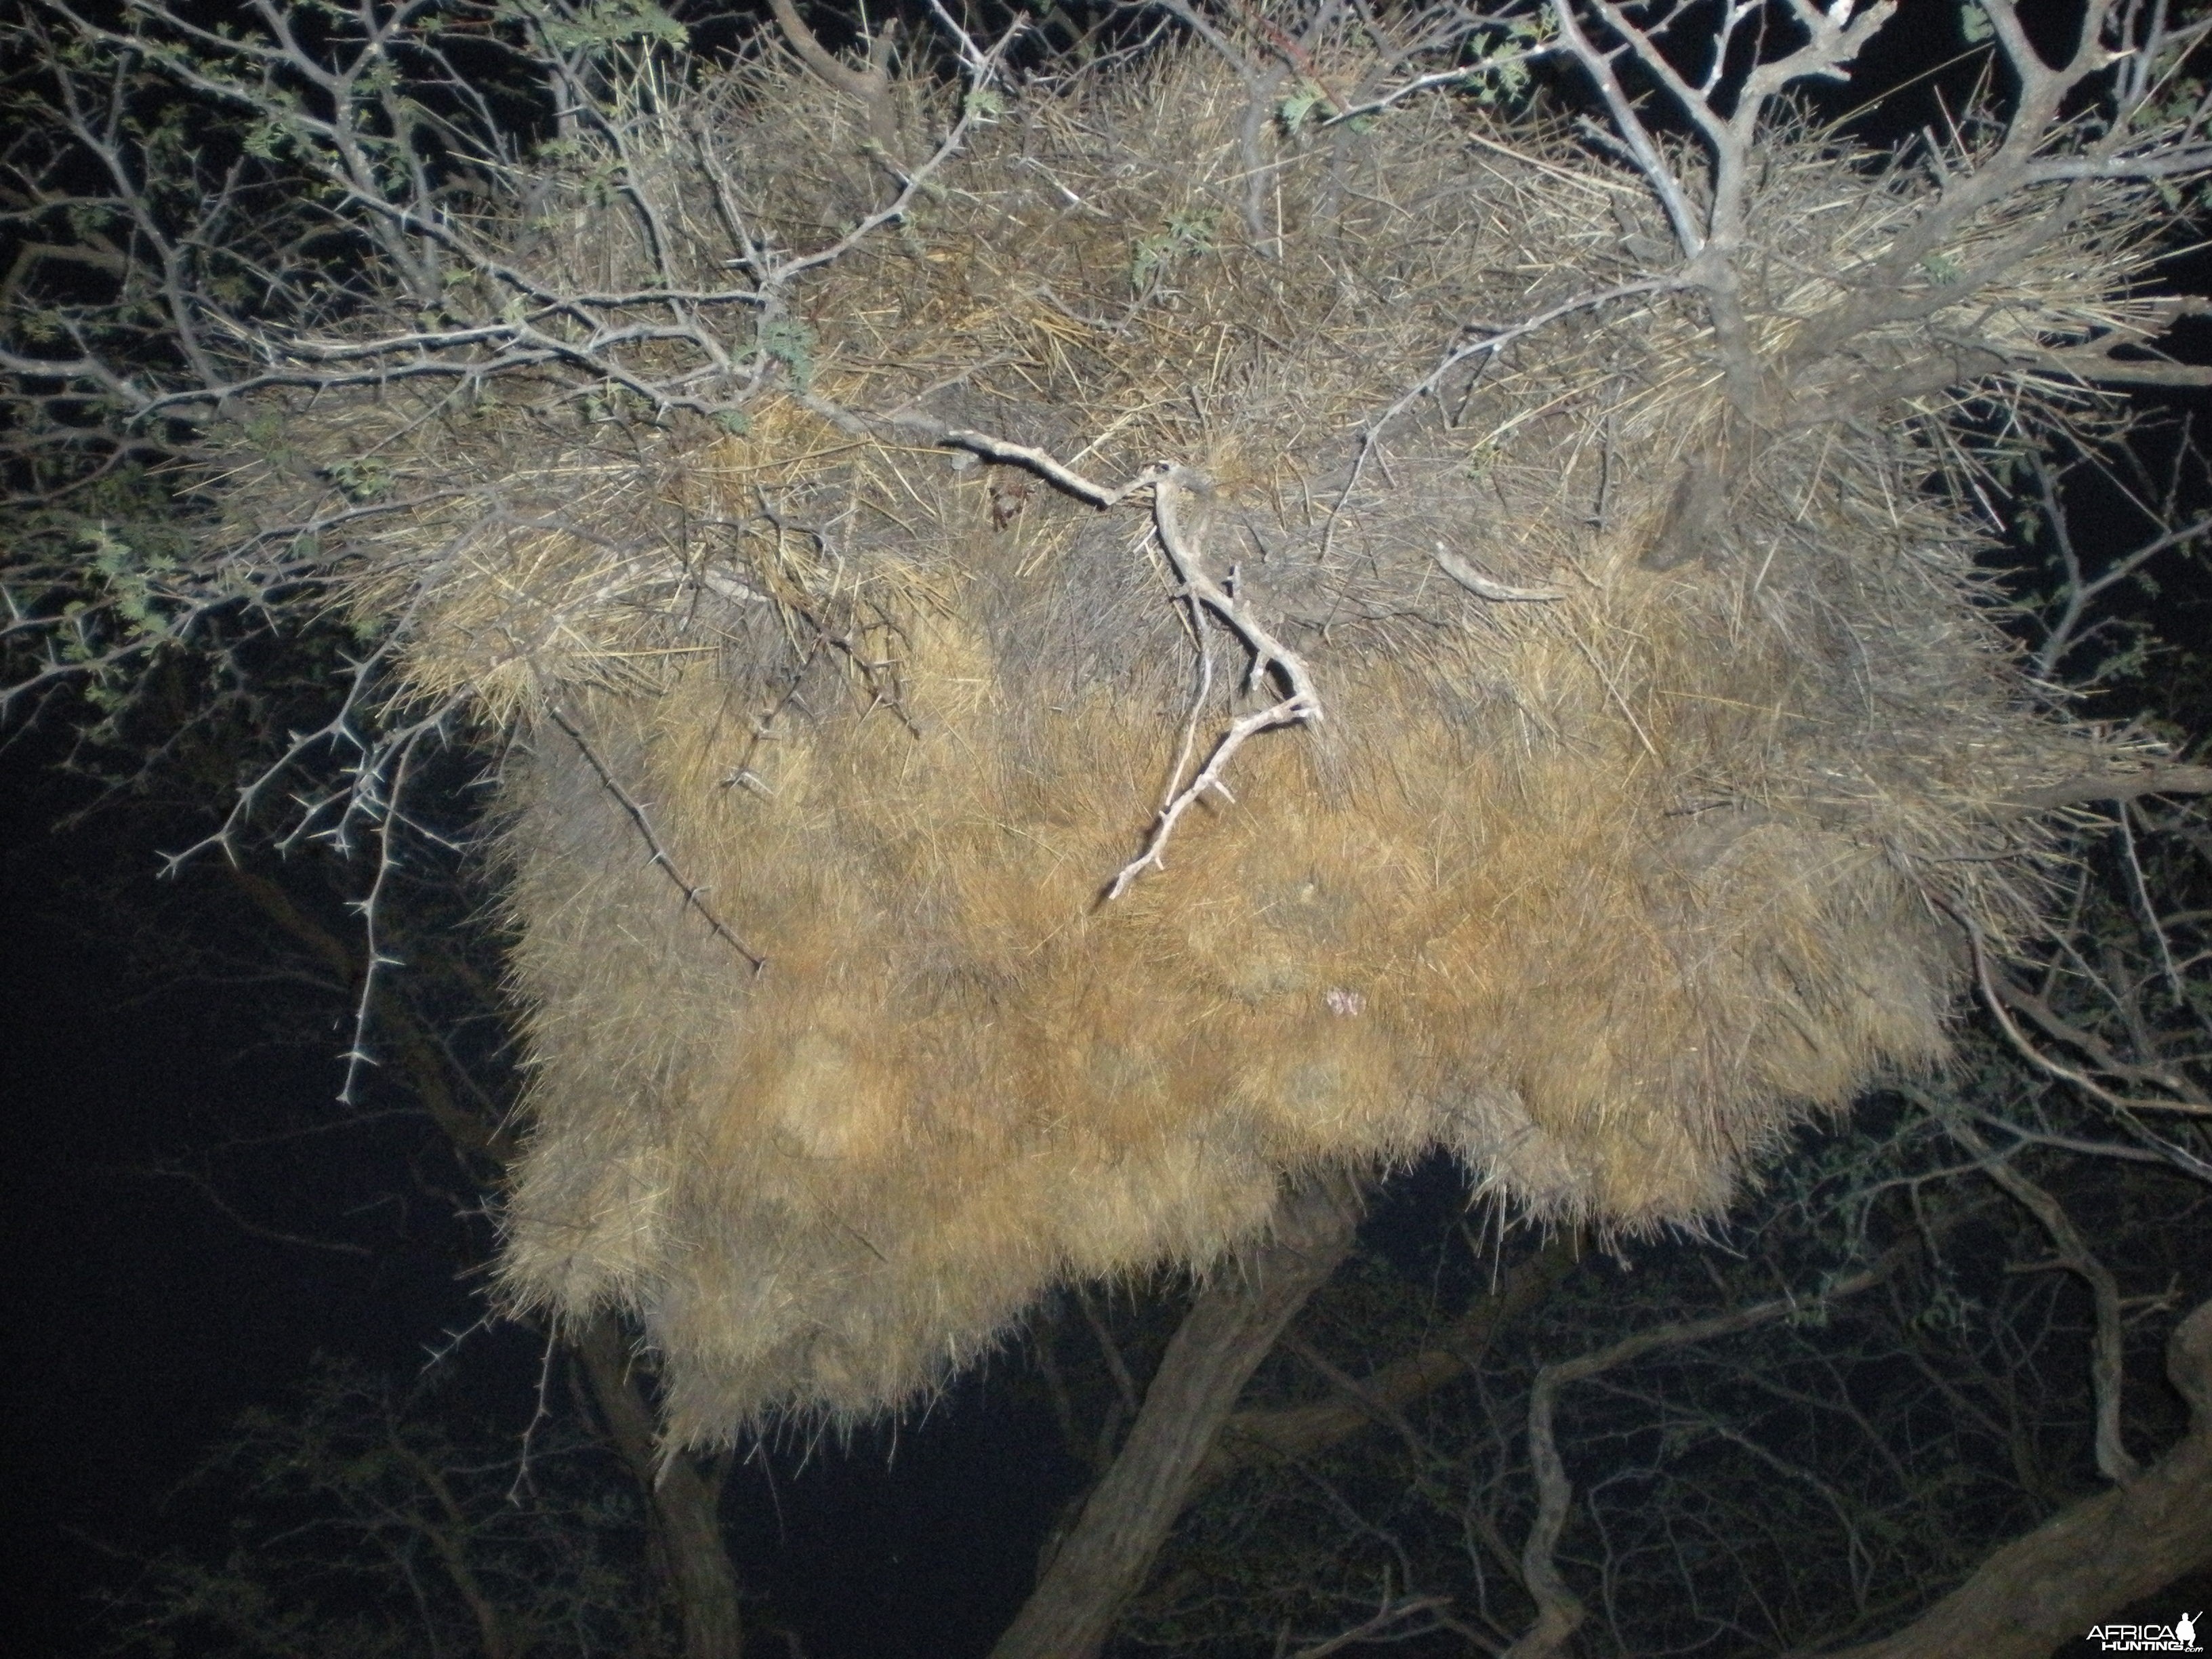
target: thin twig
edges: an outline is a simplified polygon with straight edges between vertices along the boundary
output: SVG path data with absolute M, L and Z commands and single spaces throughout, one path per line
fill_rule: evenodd
M 706 902 L 702 889 L 687 881 L 660 841 L 643 806 L 621 785 L 577 726 L 557 707 L 548 706 L 548 715 L 572 740 L 604 787 L 626 811 L 651 852 L 650 862 L 659 866 L 683 896 L 684 902 L 700 915 L 713 933 L 747 961 L 756 976 L 766 968 L 769 959 L 750 949 Z

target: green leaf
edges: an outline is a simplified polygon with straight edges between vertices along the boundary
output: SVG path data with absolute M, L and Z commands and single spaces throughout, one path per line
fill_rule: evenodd
M 325 474 L 349 500 L 357 503 L 373 500 L 390 490 L 394 477 L 388 465 L 377 458 L 365 457 L 338 461 L 325 468 Z
M 800 319 L 782 316 L 763 318 L 758 324 L 757 339 L 760 349 L 787 368 L 798 389 L 804 392 L 810 386 L 817 343 L 817 331 Z
M 1169 266 L 1187 253 L 1202 253 L 1213 250 L 1220 215 L 1211 210 L 1184 209 L 1171 216 L 1163 229 L 1139 240 L 1133 247 L 1131 267 L 1132 288 L 1139 294 L 1146 293 Z
M 1328 100 L 1326 94 L 1310 79 L 1301 78 L 1293 90 L 1280 100 L 1277 112 L 1278 118 L 1286 131 L 1294 135 L 1299 131 L 1313 111 Z

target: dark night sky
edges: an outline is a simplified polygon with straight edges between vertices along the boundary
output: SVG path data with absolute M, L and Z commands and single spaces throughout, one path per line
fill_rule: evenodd
M 25 776 L 29 754 L 11 754 L 6 775 L 9 1189 L 6 1200 L 10 1333 L 15 1345 L 1 1425 L 10 1475 L 5 1548 L 23 1652 L 82 1650 L 74 1601 L 97 1571 L 93 1540 L 127 1543 L 156 1521 L 153 1507 L 207 1442 L 266 1384 L 299 1373 L 309 1352 L 365 1318 L 359 1291 L 330 1285 L 328 1264 L 246 1238 L 181 1188 L 131 1176 L 125 1167 L 169 1144 L 197 1098 L 236 1088 L 313 1087 L 313 1079 L 239 1073 L 228 1051 L 239 1030 L 204 998 L 168 996 L 126 1004 L 119 995 L 128 965 L 62 908 L 59 890 L 80 873 L 70 844 L 45 832 L 56 794 Z

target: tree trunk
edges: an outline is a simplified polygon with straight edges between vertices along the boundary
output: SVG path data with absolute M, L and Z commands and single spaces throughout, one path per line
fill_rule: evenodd
M 631 1375 L 628 1340 L 615 1316 L 601 1313 L 576 1333 L 574 1342 L 602 1415 L 618 1449 L 649 1495 L 678 1599 L 684 1632 L 683 1659 L 739 1659 L 742 1632 L 737 1577 L 725 1545 L 719 1518 L 720 1485 L 681 1454 L 660 1462 L 653 1413 Z
M 1195 1476 L 1249 1380 L 1293 1315 L 1342 1261 L 1356 1232 L 1359 1197 L 1354 1183 L 1339 1176 L 1310 1178 L 1279 1198 L 1269 1241 L 1237 1262 L 1224 1265 L 1197 1299 L 1168 1347 L 1122 1450 L 1084 1505 L 1080 1516 L 1013 1623 L 993 1650 L 992 1659 L 1094 1659 L 1123 1607 L 1141 1585 L 1191 1491 Z
M 1960 1586 L 1913 1623 L 1887 1638 L 1832 1655 L 1832 1659 L 2042 1659 L 2061 1644 L 2078 1639 L 2100 1620 L 2212 1559 L 2212 1302 L 2207 1302 L 2178 1326 L 2169 1346 L 2168 1374 L 2191 1408 L 2191 1429 L 2181 1443 L 2131 1480 L 2075 1504 L 1993 1554 Z

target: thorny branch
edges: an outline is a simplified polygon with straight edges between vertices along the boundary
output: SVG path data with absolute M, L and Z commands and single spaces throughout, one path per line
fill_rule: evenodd
M 2179 20 L 2155 0 L 2091 0 L 2059 62 L 2047 61 L 2027 35 L 2013 0 L 1973 0 L 1968 12 L 2013 82 L 2012 102 L 1996 141 L 1928 139 L 1923 161 L 1941 187 L 1912 222 L 1852 274 L 1847 299 L 1811 319 L 1780 362 L 1761 364 L 1747 329 L 1740 267 L 1751 224 L 1758 137 L 1792 88 L 1814 81 L 1847 82 L 1863 46 L 1892 17 L 1895 2 L 1725 5 L 1718 13 L 1677 2 L 1636 9 L 1608 0 L 1550 0 L 1560 50 L 1588 76 L 1610 118 L 1610 129 L 1586 128 L 1595 143 L 1632 165 L 1664 210 L 1684 259 L 1675 280 L 1705 296 L 1735 414 L 1754 428 L 1837 418 L 2013 368 L 2093 383 L 2206 385 L 2212 372 L 2141 356 L 2145 337 L 2124 326 L 2089 331 L 2080 342 L 2027 351 L 1989 339 L 1965 308 L 1940 361 L 1881 374 L 1850 363 L 1856 383 L 1832 388 L 1816 371 L 1875 329 L 1958 308 L 2027 252 L 2063 234 L 2092 204 L 2081 192 L 2048 188 L 2086 179 L 2146 182 L 2203 173 L 2212 163 L 2211 103 L 2180 81 L 2180 66 L 2212 24 Z M 1970 270 L 1930 283 L 1929 264 L 1994 206 L 2039 190 L 2048 205 Z M 1698 138 L 1705 165 L 1693 172 L 1648 119 L 1621 77 L 1624 64 L 1657 86 Z M 2100 128 L 2083 129 L 2068 103 L 2093 78 L 2111 74 L 2111 108 Z M 2177 118 L 2165 106 L 2178 95 L 2192 100 Z
M 54 461 L 91 447 L 95 476 L 164 447 L 163 424 L 204 422 L 260 388 L 331 390 L 430 380 L 471 396 L 501 376 L 550 376 L 560 399 L 626 396 L 653 422 L 682 413 L 730 422 L 767 392 L 809 393 L 778 341 L 804 281 L 913 215 L 993 112 L 1019 21 L 988 45 L 939 8 L 963 95 L 929 141 L 902 132 L 891 71 L 903 49 L 895 27 L 872 28 L 857 64 L 828 51 L 790 0 L 772 5 L 781 42 L 814 78 L 860 104 L 884 192 L 816 247 L 780 248 L 758 222 L 708 125 L 690 118 L 691 157 L 713 193 L 711 214 L 685 212 L 633 163 L 621 102 L 649 106 L 672 24 L 641 9 L 630 35 L 595 36 L 556 9 L 520 27 L 500 7 L 465 5 L 433 32 L 410 9 L 356 0 L 313 41 L 279 8 L 260 8 L 261 31 L 217 32 L 158 2 L 111 27 L 56 0 L 21 30 L 58 119 L 10 151 L 6 216 L 26 233 L 6 286 L 20 300 L 47 267 L 105 274 L 146 300 L 149 320 L 118 336 L 84 307 L 47 307 L 48 347 L 0 349 L 34 422 L 38 500 L 82 486 L 83 465 Z M 1166 12 L 1242 78 L 1250 193 L 1276 165 L 1264 143 L 1289 79 L 1311 84 L 1331 123 L 1370 117 L 1419 94 L 1550 56 L 1581 68 L 1607 119 L 1591 141 L 1633 168 L 1664 210 L 1682 259 L 1678 269 L 1554 301 L 1516 320 L 1468 325 L 1429 373 L 1360 425 L 1352 447 L 1348 496 L 1397 419 L 1448 379 L 1576 314 L 1677 292 L 1704 296 L 1734 405 L 1755 425 L 1858 416 L 1869 398 L 1892 398 L 1999 370 L 2136 381 L 2202 379 L 2202 372 L 2144 358 L 2142 335 L 2118 328 L 2022 356 L 1960 326 L 1943 351 L 1891 371 L 1830 374 L 1868 331 L 1969 301 L 1995 268 L 1931 285 L 1922 267 L 1982 212 L 2027 190 L 2057 191 L 2037 225 L 1990 257 L 1999 264 L 2084 210 L 2086 181 L 2185 179 L 2212 165 L 2203 104 L 2174 117 L 2180 62 L 2206 30 L 2136 0 L 2092 3 L 2062 60 L 2039 58 L 2009 0 L 1982 5 L 1995 53 L 2015 84 L 2001 135 L 1928 153 L 1942 189 L 1774 364 L 1753 360 L 1739 294 L 1760 132 L 1793 85 L 1845 78 L 1890 4 L 1627 8 L 1611 0 L 1546 0 L 1528 9 L 1439 6 L 1393 21 L 1330 4 L 1283 15 L 1175 1 Z M 115 684 L 172 645 L 209 637 L 241 611 L 275 619 L 317 599 L 327 574 L 304 550 L 343 518 L 421 504 L 352 502 L 224 556 L 210 580 L 152 572 L 144 586 L 160 627 L 116 627 L 118 597 L 97 592 L 61 617 L 9 591 L 8 636 L 67 641 L 0 695 L 29 696 L 87 675 Z M 1102 509 L 1151 489 L 1156 534 L 1186 600 L 1236 635 L 1254 656 L 1248 690 L 1275 680 L 1282 695 L 1231 722 L 1194 778 L 1179 765 L 1143 852 L 1109 887 L 1121 892 L 1252 735 L 1321 717 L 1307 668 L 1169 526 L 1177 494 L 1148 475 L 1109 488 L 1030 447 L 902 415 L 846 429 L 908 432 L 1031 472 Z M 501 201 L 535 205 L 551 189 L 454 50 L 477 41 L 544 77 L 563 145 L 607 170 L 654 273 L 642 285 L 583 285 L 500 234 Z M 173 192 L 154 177 L 130 95 L 149 76 L 264 125 L 243 156 Z M 325 741 L 361 749 L 353 788 L 373 797 L 398 750 L 354 698 L 337 726 L 299 744 L 268 775 L 286 776 Z M 411 323 L 362 334 L 338 296 L 366 270 Z M 726 283 L 682 280 L 669 255 L 675 234 L 719 233 Z M 1501 584 L 1447 549 L 1444 574 L 1485 601 L 1540 602 L 1556 592 Z M 1350 85 L 1322 64 L 1333 29 L 1363 37 L 1376 61 Z M 2069 100 L 2098 75 L 2111 83 L 2101 127 L 2069 126 Z M 1701 148 L 1693 158 L 1632 88 L 1655 86 Z M 381 647 L 354 670 L 362 692 L 383 669 Z M 100 182 L 88 198 L 71 181 L 85 162 Z M 1245 206 L 1261 243 L 1257 194 Z
M 1252 653 L 1244 690 L 1255 692 L 1271 678 L 1279 678 L 1284 695 L 1270 706 L 1240 716 L 1219 738 L 1206 763 L 1188 783 L 1175 790 L 1164 805 L 1140 854 L 1118 873 L 1103 896 L 1109 901 L 1121 896 L 1146 868 L 1159 867 L 1161 851 L 1186 810 L 1211 790 L 1233 799 L 1222 779 L 1228 763 L 1251 737 L 1280 726 L 1318 723 L 1323 717 L 1323 706 L 1304 659 L 1280 642 L 1234 591 L 1234 577 L 1227 585 L 1216 581 L 1203 563 L 1199 526 L 1188 521 L 1187 510 L 1211 495 L 1211 486 L 1199 475 L 1178 465 L 1158 470 L 1153 480 L 1154 531 L 1177 577 L 1181 593 L 1219 617 L 1237 633 Z
M 2079 1022 L 2067 1019 L 2014 984 L 1991 963 L 1986 942 L 1977 933 L 1969 935 L 1978 985 L 1984 1006 L 2008 1043 L 2037 1070 L 2073 1087 L 2110 1113 L 2112 1120 L 2179 1170 L 2212 1182 L 2212 1163 L 2176 1137 L 2154 1130 L 2145 1121 L 2146 1114 L 2180 1114 L 2197 1121 L 2212 1117 L 2212 1100 L 2180 1065 L 2165 1063 L 2148 1021 L 2142 1017 L 2139 987 L 2117 987 L 2108 976 L 2090 969 L 2081 975 L 2113 1004 L 2138 1045 L 2150 1051 L 2141 1060 L 2127 1060 L 2104 1037 Z M 2028 1036 L 2015 1016 L 2015 1011 L 2027 1012 L 2052 1038 L 2085 1056 L 2087 1065 L 2072 1062 Z M 2123 1094 L 2104 1080 L 2107 1078 L 2170 1089 L 2171 1097 Z M 2192 1058 L 2201 1062 L 2202 1048 L 2192 1044 Z
M 1569 297 L 1514 323 L 1503 325 L 1470 324 L 1466 331 L 1475 337 L 1449 348 L 1429 373 L 1360 427 L 1353 461 L 1337 504 L 1339 511 L 1350 500 L 1389 426 L 1424 398 L 1433 395 L 1462 365 L 1480 358 L 1491 360 L 1520 340 L 1571 315 L 1600 308 L 1629 298 L 1672 291 L 1684 285 L 1674 278 L 1647 278 Z M 1505 596 L 1486 594 L 1483 597 L 1534 597 L 1516 593 Z M 1455 580 L 1481 592 L 1455 574 Z
M 605 789 L 618 802 L 635 825 L 650 852 L 650 862 L 658 866 L 678 889 L 686 906 L 696 911 L 713 933 L 746 961 L 756 976 L 766 969 L 769 960 L 746 945 L 707 903 L 703 889 L 685 879 L 659 838 L 644 807 L 621 784 L 574 723 L 558 707 L 548 706 L 547 714 L 553 722 L 571 739 Z
M 45 65 L 58 119 L 31 127 L 10 149 L 0 210 L 13 227 L 88 225 L 83 256 L 57 234 L 21 246 L 7 285 L 11 301 L 40 309 L 0 349 L 0 366 L 20 386 L 11 505 L 34 506 L 95 478 L 131 460 L 173 455 L 178 421 L 194 426 L 235 411 L 247 393 L 276 386 L 325 391 L 430 378 L 471 393 L 506 375 L 553 373 L 572 398 L 619 390 L 660 420 L 678 412 L 728 420 L 780 379 L 771 328 L 801 280 L 906 217 L 986 116 L 987 104 L 967 97 L 925 160 L 894 173 L 894 191 L 821 247 L 783 251 L 763 238 L 743 210 L 710 132 L 695 131 L 695 160 L 715 181 L 734 282 L 719 288 L 668 281 L 668 225 L 701 225 L 659 197 L 666 182 L 628 175 L 620 187 L 663 280 L 644 287 L 596 292 L 506 244 L 477 204 L 506 192 L 534 200 L 561 182 L 526 156 L 453 58 L 455 40 L 496 43 L 546 70 L 572 144 L 599 145 L 617 169 L 630 164 L 621 120 L 607 114 L 610 83 L 650 82 L 653 42 L 556 47 L 557 12 L 526 43 L 511 40 L 499 8 L 465 6 L 438 31 L 416 25 L 414 8 L 380 10 L 367 1 L 334 14 L 327 40 L 310 46 L 277 8 L 261 9 L 266 33 L 214 33 L 159 3 L 136 7 L 118 28 L 96 23 L 58 2 L 18 27 L 27 62 Z M 12 701 L 62 678 L 118 675 L 248 598 L 275 611 L 311 594 L 320 574 L 311 562 L 269 563 L 263 547 L 310 542 L 321 526 L 302 524 L 224 558 L 219 582 L 155 589 L 167 625 L 64 653 L 0 692 Z M 262 126 L 244 157 L 182 189 L 157 177 L 133 98 L 143 79 L 159 76 Z M 112 275 L 139 319 L 122 325 L 100 305 L 29 291 L 42 268 L 85 261 Z M 394 282 L 387 312 L 420 321 L 372 334 L 332 325 L 361 309 L 346 294 L 363 283 Z M 971 94 L 995 78 L 1018 26 L 965 64 Z M 12 583 L 8 633 L 54 632 L 57 619 L 25 610 Z M 65 631 L 84 635 L 114 605 L 112 597 L 71 611 Z M 881 55 L 833 84 L 873 91 L 886 74 Z M 86 162 L 103 188 L 82 195 L 76 176 Z
M 725 421 L 793 376 L 774 333 L 804 280 L 908 216 L 994 106 L 964 96 L 917 164 L 882 154 L 890 192 L 818 247 L 779 248 L 748 216 L 711 131 L 695 126 L 692 157 L 718 192 L 712 221 L 665 197 L 671 181 L 634 166 L 623 100 L 651 100 L 670 23 L 642 7 L 635 29 L 465 3 L 427 25 L 416 7 L 343 6 L 311 40 L 280 7 L 256 8 L 259 27 L 218 33 L 160 3 L 133 7 L 112 27 L 57 1 L 7 31 L 22 53 L 10 99 L 47 98 L 1 156 L 0 222 L 54 231 L 21 241 L 7 279 L 9 333 L 0 352 L 15 419 L 5 444 L 10 511 L 42 514 L 136 466 L 191 459 L 206 428 L 240 418 L 248 393 L 278 386 L 320 392 L 434 380 L 470 396 L 517 374 L 570 401 L 626 394 L 655 422 L 681 412 Z M 258 634 L 326 607 L 331 572 L 316 550 L 325 538 L 374 516 L 433 507 L 440 492 L 370 500 L 338 477 L 301 522 L 259 528 L 199 567 L 161 560 L 84 589 L 68 571 L 19 561 L 8 576 L 0 636 L 30 669 L 0 685 L 0 705 L 27 704 L 74 681 L 125 687 L 165 654 L 197 648 L 251 694 L 246 661 Z M 361 911 L 373 941 L 347 1060 L 347 1099 L 371 1055 L 367 1015 L 390 959 L 374 945 L 379 904 L 404 836 L 408 756 L 447 729 L 450 704 L 392 720 L 387 674 L 408 617 L 338 671 L 339 706 L 244 781 L 223 823 L 172 865 L 210 848 L 231 854 L 270 800 L 300 803 L 284 845 L 313 835 L 347 848 L 366 827 L 377 861 Z M 489 49 L 544 76 L 568 155 L 610 170 L 655 275 L 639 286 L 584 285 L 502 230 L 566 185 L 557 148 L 535 158 L 455 52 Z M 172 87 L 249 131 L 240 155 L 205 167 L 144 124 L 144 98 Z M 726 285 L 678 281 L 669 261 L 672 226 L 695 238 L 716 227 L 726 240 Z M 878 33 L 867 69 L 827 78 L 868 101 L 872 131 L 884 127 L 891 33 Z M 1018 21 L 985 50 L 963 35 L 962 72 L 969 94 L 990 85 L 1021 29 Z M 678 874 L 641 820 L 653 854 L 714 929 L 758 969 L 760 962 Z M 112 279 L 113 303 L 86 299 L 72 264 Z M 817 75 L 837 62 L 793 33 L 793 46 Z

